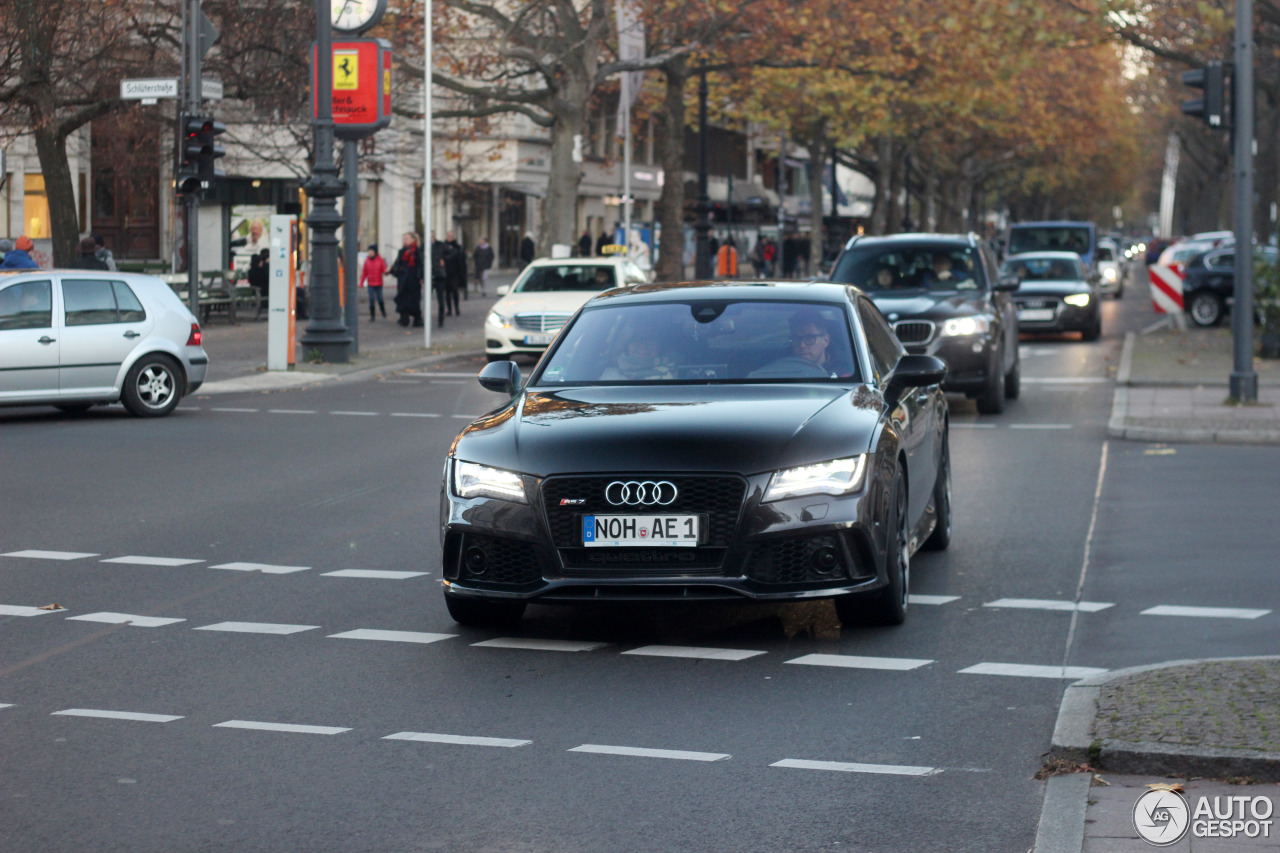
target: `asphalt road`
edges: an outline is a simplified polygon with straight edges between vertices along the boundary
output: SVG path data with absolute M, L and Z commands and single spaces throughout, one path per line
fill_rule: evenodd
M 1145 289 L 1131 287 L 1124 300 L 1106 304 L 1103 341 L 1025 340 L 1023 395 L 1000 417 L 979 417 L 971 401 L 952 398 L 955 532 L 950 551 L 916 556 L 909 622 L 899 629 L 840 629 L 829 604 L 531 608 L 517 632 L 466 630 L 449 620 L 439 593 L 437 513 L 441 466 L 456 430 L 500 400 L 474 383 L 477 360 L 305 390 L 192 398 L 165 421 L 134 421 L 116 406 L 73 418 L 50 410 L 0 410 L 0 848 L 7 851 L 124 850 L 475 851 L 585 853 L 652 851 L 1027 851 L 1034 839 L 1044 785 L 1034 779 L 1066 684 L 1085 673 L 1174 658 L 1274 652 L 1274 615 L 1142 613 L 1154 607 L 1272 608 L 1277 595 L 1264 579 L 1275 567 L 1274 448 L 1160 447 L 1105 439 L 1122 333 L 1151 321 Z M 112 624 L 113 614 L 156 618 L 157 624 Z M 67 611 L 25 613 L 55 601 Z

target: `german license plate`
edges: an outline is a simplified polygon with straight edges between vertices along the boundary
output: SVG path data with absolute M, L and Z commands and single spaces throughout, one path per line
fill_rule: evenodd
M 1018 319 L 1022 321 L 1036 322 L 1053 321 L 1055 314 L 1054 310 L 1050 308 L 1036 309 L 1022 309 L 1018 311 Z
M 529 334 L 525 336 L 523 341 L 525 345 L 549 345 L 555 335 L 548 333 L 539 333 L 537 334 Z
M 637 546 L 690 547 L 697 546 L 699 530 L 699 515 L 583 515 L 583 545 L 587 547 L 633 547 Z

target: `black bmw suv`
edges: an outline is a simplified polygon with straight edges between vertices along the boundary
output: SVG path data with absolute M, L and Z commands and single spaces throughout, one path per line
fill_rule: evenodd
M 934 355 L 949 365 L 943 389 L 975 398 L 980 414 L 1002 413 L 1006 399 L 1016 399 L 1021 389 L 1017 314 L 1009 292 L 1017 289 L 1017 279 L 1001 282 L 997 277 L 998 264 L 978 235 L 902 234 L 883 237 L 855 236 L 847 242 L 834 264 L 830 280 L 859 286 L 886 316 L 908 353 Z

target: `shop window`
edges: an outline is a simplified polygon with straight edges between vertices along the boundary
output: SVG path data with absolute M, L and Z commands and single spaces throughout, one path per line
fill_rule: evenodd
M 43 175 L 39 174 L 29 174 L 24 176 L 24 198 L 23 233 L 33 239 L 49 239 L 51 235 L 49 208 Z

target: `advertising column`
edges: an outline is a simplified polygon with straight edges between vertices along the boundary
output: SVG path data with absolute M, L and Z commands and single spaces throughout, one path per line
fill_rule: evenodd
M 267 366 L 269 370 L 288 370 L 294 363 L 294 334 L 296 291 L 294 286 L 295 240 L 297 221 L 295 216 L 274 214 L 269 218 L 269 250 L 270 254 L 269 277 L 268 344 Z

